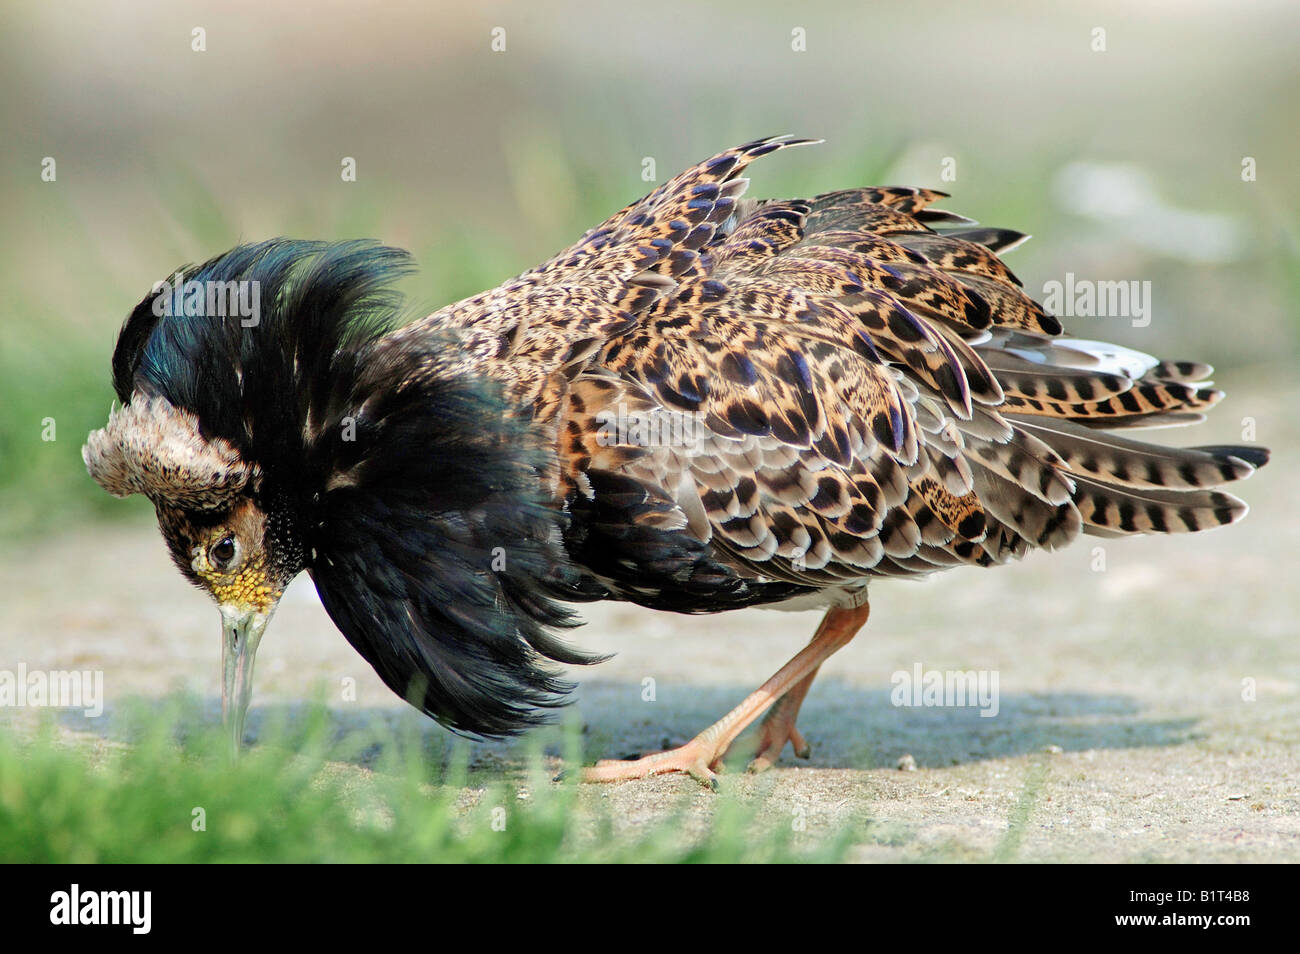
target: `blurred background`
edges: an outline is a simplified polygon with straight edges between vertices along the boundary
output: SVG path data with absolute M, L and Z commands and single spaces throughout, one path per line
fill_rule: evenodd
M 72 2 L 37 6 L 6 1 L 0 16 L 0 190 L 0 547 L 87 519 L 147 520 L 148 502 L 111 500 L 86 477 L 79 455 L 86 431 L 104 424 L 112 397 L 108 363 L 119 322 L 157 279 L 237 244 L 281 234 L 324 239 L 371 237 L 411 249 L 422 270 L 405 285 L 415 311 L 426 312 L 526 269 L 689 163 L 753 137 L 786 132 L 828 140 L 757 164 L 750 195 L 786 197 L 866 184 L 920 184 L 953 193 L 945 208 L 1035 235 L 1009 262 L 1035 296 L 1070 272 L 1080 279 L 1151 281 L 1153 308 L 1148 328 L 1117 318 L 1074 318 L 1067 328 L 1176 357 L 1211 358 L 1227 380 L 1294 382 L 1299 292 L 1296 151 L 1300 127 L 1300 7 L 1291 2 L 1123 2 L 1062 6 L 1037 3 L 658 3 L 445 4 Z M 345 156 L 355 160 L 355 182 L 341 176 Z

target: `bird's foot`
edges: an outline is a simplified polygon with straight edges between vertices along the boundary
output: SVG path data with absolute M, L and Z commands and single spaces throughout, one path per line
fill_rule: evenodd
M 760 726 L 757 751 L 748 766 L 748 773 L 757 774 L 772 768 L 780 756 L 787 742 L 792 743 L 795 756 L 801 759 L 808 759 L 811 755 L 811 748 L 795 726 L 798 708 L 778 704 L 766 716 Z
M 608 782 L 641 779 L 656 775 L 677 772 L 689 774 L 707 788 L 716 791 L 718 787 L 717 772 L 721 770 L 721 760 L 727 749 L 698 736 L 689 742 L 675 749 L 650 754 L 634 760 L 601 760 L 595 766 L 584 769 L 582 776 L 583 782 Z

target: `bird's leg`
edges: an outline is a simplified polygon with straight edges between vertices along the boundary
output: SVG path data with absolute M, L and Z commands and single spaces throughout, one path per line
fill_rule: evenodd
M 778 699 L 764 717 L 759 730 L 759 740 L 755 755 L 747 768 L 750 773 L 764 772 L 775 764 L 788 740 L 793 746 L 795 756 L 801 759 L 808 759 L 812 753 L 810 747 L 795 725 L 800 707 L 820 668 L 811 672 L 791 688 L 785 695 Z
M 779 757 L 787 741 L 792 743 L 796 757 L 807 760 L 811 754 L 810 747 L 795 725 L 802 704 L 820 668 L 818 666 L 792 687 L 785 695 L 778 699 L 764 717 L 760 726 L 759 741 L 755 756 L 747 767 L 750 773 L 760 773 L 772 767 Z M 835 610 L 830 610 L 823 622 L 823 627 L 826 621 Z
M 827 612 L 811 642 L 757 690 L 721 719 L 679 748 L 649 755 L 633 761 L 605 760 L 583 772 L 583 781 L 602 782 L 636 779 L 669 772 L 686 772 L 710 788 L 717 788 L 715 770 L 735 738 L 756 718 L 788 693 L 799 693 L 786 715 L 773 720 L 773 731 L 785 730 L 781 745 L 789 738 L 797 738 L 796 747 L 804 747 L 792 725 L 799 706 L 822 662 L 849 642 L 866 622 L 870 607 L 865 604 L 852 608 L 833 608 Z

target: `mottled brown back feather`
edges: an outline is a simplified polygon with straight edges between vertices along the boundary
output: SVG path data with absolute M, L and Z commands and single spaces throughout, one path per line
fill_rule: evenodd
M 437 325 L 463 335 L 466 371 L 494 376 L 555 442 L 554 492 L 562 505 L 611 493 L 606 510 L 700 546 L 743 580 L 820 588 L 852 585 L 874 575 L 912 575 L 959 564 L 989 565 L 1090 532 L 1165 532 L 1206 527 L 1240 518 L 1244 504 L 1205 487 L 1247 476 L 1265 458 L 1239 449 L 1170 450 L 1097 431 L 1197 415 L 1222 395 L 1199 384 L 1210 369 L 1194 362 L 1171 362 L 1066 336 L 997 255 L 1027 238 L 1017 231 L 970 227 L 970 220 L 929 206 L 945 193 L 900 187 L 850 189 L 798 200 L 745 199 L 745 167 L 763 155 L 807 141 L 778 137 L 737 147 L 690 168 L 585 234 L 574 246 L 500 287 L 448 307 L 399 334 Z M 684 438 L 644 440 L 609 425 L 620 420 L 643 422 L 652 438 L 685 420 L 694 429 Z M 617 557 L 635 566 L 652 558 L 630 549 Z

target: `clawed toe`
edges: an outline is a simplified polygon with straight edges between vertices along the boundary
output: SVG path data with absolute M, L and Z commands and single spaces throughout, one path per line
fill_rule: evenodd
M 714 791 L 718 791 L 718 781 L 715 769 L 721 769 L 721 754 L 696 739 L 678 748 L 663 752 L 655 753 L 631 760 L 601 760 L 596 765 L 583 770 L 582 779 L 588 782 L 611 782 L 646 778 L 655 775 L 679 772 L 690 775 L 706 787 Z
M 811 747 L 797 729 L 792 725 L 782 725 L 777 722 L 765 722 L 763 728 L 757 753 L 748 766 L 748 773 L 757 774 L 772 768 L 779 759 L 787 741 L 791 743 L 796 757 L 805 760 L 811 758 Z

